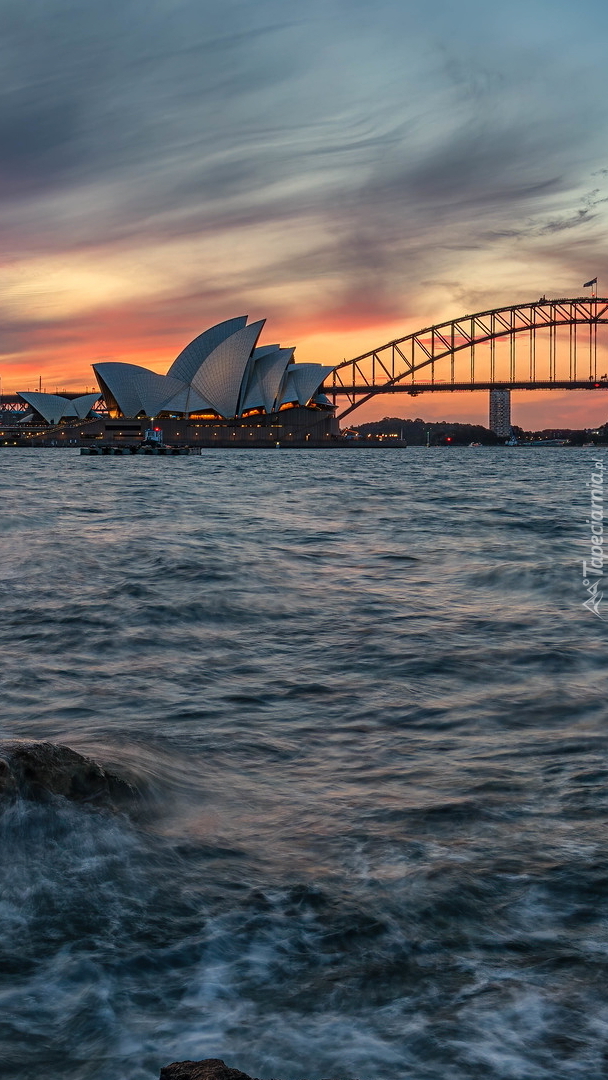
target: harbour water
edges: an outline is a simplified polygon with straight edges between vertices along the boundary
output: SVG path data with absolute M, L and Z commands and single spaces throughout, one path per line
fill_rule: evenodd
M 0 1052 L 3 1074 L 16 1080 L 155 1080 L 162 1064 L 211 1056 L 260 1077 L 359 1077 L 363 1080 L 600 1080 L 608 1069 L 608 811 L 606 622 L 582 606 L 590 480 L 599 451 L 591 449 L 389 449 L 212 451 L 195 458 L 83 458 L 75 451 L 2 449 L 2 706 L 0 736 L 53 740 L 90 755 L 134 780 L 140 795 L 128 813 L 112 814 L 56 801 L 12 803 L 0 814 Z

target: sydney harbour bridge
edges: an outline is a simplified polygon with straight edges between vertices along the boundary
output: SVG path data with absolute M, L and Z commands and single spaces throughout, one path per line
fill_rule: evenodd
M 600 327 L 608 322 L 608 299 L 590 296 L 581 298 L 549 299 L 542 297 L 536 302 L 501 307 L 436 324 L 387 343 L 338 365 L 323 388 L 338 407 L 337 418 L 342 419 L 378 395 L 405 393 L 412 396 L 432 392 L 490 391 L 490 414 L 494 404 L 508 417 L 511 390 L 608 390 L 608 354 L 603 353 Z

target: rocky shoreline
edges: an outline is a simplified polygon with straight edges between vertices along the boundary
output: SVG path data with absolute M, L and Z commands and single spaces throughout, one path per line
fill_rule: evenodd
M 0 802 L 22 799 L 44 802 L 59 798 L 92 808 L 113 812 L 123 809 L 138 798 L 138 792 L 133 784 L 98 762 L 63 745 L 40 741 L 24 740 L 0 740 Z M 171 1063 L 160 1070 L 160 1080 L 256 1080 L 242 1071 L 228 1066 L 220 1059 L 203 1059 L 198 1061 L 184 1061 Z

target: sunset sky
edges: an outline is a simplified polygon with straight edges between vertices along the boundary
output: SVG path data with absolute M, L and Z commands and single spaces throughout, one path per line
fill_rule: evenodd
M 237 314 L 268 319 L 262 340 L 297 346 L 296 359 L 332 364 L 442 319 L 545 296 L 579 296 L 584 281 L 598 274 L 600 295 L 608 292 L 608 151 L 606 111 L 608 5 L 598 0 L 528 0 L 521 2 L 363 0 L 220 0 L 1 0 L 0 219 L 3 233 L 1 390 L 72 388 L 94 386 L 90 363 L 103 359 L 129 360 L 163 372 L 186 343 L 209 325 Z M 517 395 L 513 420 L 527 427 L 594 425 L 608 420 L 608 394 Z M 389 415 L 487 421 L 486 394 L 383 398 L 351 415 L 352 423 Z

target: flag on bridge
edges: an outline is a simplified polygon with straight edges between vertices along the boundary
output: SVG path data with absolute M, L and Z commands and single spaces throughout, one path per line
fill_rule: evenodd
M 584 283 L 583 288 L 586 288 L 597 284 L 598 278 L 596 277 L 592 279 L 591 280 Z

